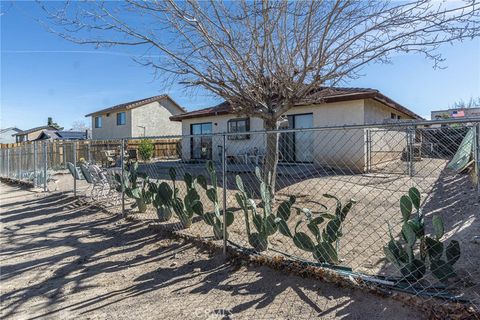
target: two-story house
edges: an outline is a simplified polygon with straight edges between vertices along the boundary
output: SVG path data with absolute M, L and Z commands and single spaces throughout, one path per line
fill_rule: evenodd
M 92 139 L 97 140 L 104 140 L 135 137 L 177 135 L 181 134 L 181 124 L 170 120 L 170 117 L 181 114 L 187 111 L 167 95 L 159 95 L 143 99 L 120 104 L 87 114 L 86 117 L 91 117 L 92 129 Z

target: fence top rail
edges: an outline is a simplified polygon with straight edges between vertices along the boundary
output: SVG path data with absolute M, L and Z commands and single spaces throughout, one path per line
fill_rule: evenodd
M 363 129 L 376 128 L 388 128 L 392 129 L 399 128 L 414 128 L 420 126 L 426 127 L 432 125 L 464 124 L 472 124 L 476 123 L 480 124 L 480 117 L 470 117 L 472 118 L 454 119 L 428 120 L 418 121 L 407 121 L 383 123 L 363 124 L 353 124 L 343 125 L 327 126 L 307 128 L 267 130 L 257 130 L 239 133 L 237 132 L 223 132 L 194 135 L 190 134 L 184 135 L 154 136 L 138 137 L 132 137 L 120 138 L 117 140 L 130 140 L 153 139 L 171 139 L 186 138 L 204 136 L 231 136 L 243 134 L 258 134 L 281 133 L 313 131 L 336 130 Z M 89 140 L 93 142 L 100 140 Z
M 387 129 L 406 128 L 427 127 L 433 125 L 470 124 L 480 124 L 480 117 L 469 117 L 471 118 L 453 119 L 427 120 L 417 121 L 407 121 L 380 123 L 364 124 L 354 124 L 326 126 L 307 128 L 267 130 L 259 130 L 249 131 L 245 133 L 231 132 L 223 132 L 195 135 L 190 134 L 184 135 L 147 136 L 145 137 L 127 137 L 107 140 L 101 139 L 91 139 L 76 141 L 72 140 L 40 141 L 45 143 L 52 142 L 59 144 L 72 144 L 75 142 L 79 142 L 81 144 L 115 144 L 127 140 L 132 141 L 146 139 L 161 139 L 165 140 L 170 139 L 176 139 L 206 136 L 218 137 L 225 136 L 233 136 L 243 134 L 258 134 L 281 133 L 317 131 L 340 130 L 365 129 L 372 129 L 383 128 Z M 2 149 L 14 149 L 25 146 L 22 144 L 16 144 L 16 146 L 10 147 L 3 145 Z M 171 143 L 174 141 L 169 141 L 167 142 Z

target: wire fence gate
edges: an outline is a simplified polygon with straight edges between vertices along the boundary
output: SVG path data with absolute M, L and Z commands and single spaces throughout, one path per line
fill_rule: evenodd
M 343 277 L 355 278 L 376 286 L 410 293 L 438 303 L 459 302 L 471 305 L 478 312 L 480 308 L 480 231 L 479 210 L 480 120 L 464 119 L 296 129 L 272 131 L 199 134 L 163 137 L 134 138 L 103 141 L 38 141 L 0 150 L 0 174 L 3 178 L 21 181 L 47 191 L 73 192 L 74 196 L 88 197 L 110 210 L 222 246 L 250 255 L 281 257 L 283 262 L 323 268 Z

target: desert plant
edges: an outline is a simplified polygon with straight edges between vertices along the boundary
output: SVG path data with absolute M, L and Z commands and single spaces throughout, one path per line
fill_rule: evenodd
M 209 200 L 213 203 L 214 207 L 214 211 L 204 213 L 202 217 L 205 222 L 209 225 L 213 227 L 214 237 L 218 240 L 223 238 L 223 230 L 224 226 L 223 221 L 223 210 L 221 210 L 217 189 L 217 178 L 216 171 L 214 167 L 213 161 L 207 161 L 206 166 L 208 172 L 210 177 L 212 187 L 208 187 L 206 178 L 200 174 L 197 178 L 197 183 L 201 186 L 206 190 L 206 194 Z M 231 225 L 234 221 L 234 216 L 232 211 L 226 210 L 226 215 L 225 219 L 227 227 Z M 227 237 L 228 239 L 228 233 L 226 233 Z
M 196 214 L 203 217 L 203 206 L 200 200 L 200 198 L 196 189 L 197 182 L 188 171 L 184 175 L 184 181 L 186 185 L 186 194 L 183 200 L 179 197 L 178 193 L 178 189 L 176 187 L 176 171 L 172 167 L 169 171 L 169 173 L 173 183 L 173 193 L 172 206 L 174 211 L 181 223 L 184 228 L 189 228 L 192 223 L 193 215 Z
M 173 198 L 177 198 L 178 194 L 178 188 L 176 186 L 176 172 L 175 168 L 171 167 L 169 170 L 169 175 L 172 181 L 173 189 Z
M 427 268 L 427 262 L 432 273 L 436 278 L 443 282 L 454 276 L 455 272 L 453 266 L 460 257 L 460 245 L 458 241 L 452 239 L 446 248 L 441 240 L 444 234 L 444 224 L 442 218 L 437 215 L 432 218 L 434 233 L 433 237 L 425 235 L 425 229 L 424 214 L 420 207 L 420 192 L 415 187 L 409 189 L 408 194 L 401 197 L 400 202 L 400 207 L 403 223 L 401 233 L 403 241 L 395 240 L 392 234 L 390 223 L 388 225 L 390 240 L 384 248 L 384 252 L 388 260 L 399 267 L 402 274 L 405 279 L 411 281 L 418 281 L 425 275 Z M 415 255 L 415 246 L 418 240 L 419 246 L 419 254 Z M 416 213 L 412 218 L 412 211 L 415 207 Z
M 172 209 L 174 201 L 174 193 L 171 187 L 166 182 L 162 182 L 158 184 L 151 182 L 150 185 L 150 189 L 153 193 L 153 198 L 152 202 L 157 211 L 158 218 L 161 222 L 165 222 L 171 219 L 173 213 Z
M 298 221 L 295 226 L 293 234 L 286 225 L 282 227 L 283 234 L 293 239 L 294 244 L 300 249 L 306 251 L 311 252 L 316 260 L 322 263 L 339 264 L 338 250 L 340 238 L 343 236 L 342 229 L 342 224 L 345 220 L 348 213 L 356 202 L 354 199 L 350 199 L 344 207 L 338 198 L 329 194 L 323 194 L 324 197 L 336 200 L 335 214 L 324 212 L 313 212 L 307 208 L 297 208 L 298 212 L 303 214 L 305 218 Z M 306 222 L 309 232 L 313 235 L 314 240 L 306 233 L 301 231 L 297 231 L 299 226 Z M 329 220 L 321 231 L 319 226 L 327 220 Z M 327 207 L 320 205 L 326 209 Z
M 149 189 L 149 178 L 147 174 L 142 172 L 138 172 L 138 162 L 134 162 L 127 165 L 126 169 L 122 170 L 124 176 L 123 183 L 125 195 L 135 200 L 135 202 L 132 206 L 132 208 L 137 207 L 139 212 L 142 213 L 146 212 L 147 206 L 151 202 L 152 198 L 152 193 Z M 115 178 L 120 185 L 121 189 L 122 179 L 119 173 L 115 174 Z
M 244 212 L 245 218 L 246 230 L 249 243 L 256 251 L 261 252 L 268 249 L 268 237 L 275 234 L 279 229 L 281 233 L 287 232 L 288 228 L 287 223 L 290 217 L 292 207 L 296 200 L 293 195 L 287 200 L 281 202 L 275 215 L 273 211 L 271 183 L 263 181 L 259 168 L 257 166 L 256 171 L 256 175 L 260 183 L 260 190 L 262 201 L 263 215 L 259 214 L 256 203 L 255 202 L 245 188 L 243 181 L 239 175 L 236 176 L 236 183 L 240 192 L 235 195 L 237 202 Z M 251 233 L 250 223 L 250 215 L 256 231 Z M 271 175 L 267 175 L 268 181 Z
M 147 161 L 151 159 L 153 155 L 155 147 L 154 146 L 154 145 L 150 139 L 142 139 L 139 145 L 138 150 L 139 156 L 143 161 Z

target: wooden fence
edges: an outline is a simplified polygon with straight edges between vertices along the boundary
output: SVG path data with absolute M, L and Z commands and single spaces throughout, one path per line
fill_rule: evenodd
M 77 161 L 82 160 L 101 164 L 108 165 L 107 153 L 111 154 L 113 159 L 117 161 L 120 157 L 121 140 L 107 140 L 101 141 L 81 140 L 76 142 L 76 157 Z M 34 154 L 36 151 L 37 163 L 42 162 L 44 158 L 42 141 L 38 141 L 35 149 L 33 146 L 34 142 L 30 141 L 29 142 L 6 144 L 0 144 L 3 154 L 8 154 L 4 151 L 9 151 L 11 162 L 16 162 L 21 161 L 23 167 L 29 167 L 33 165 Z M 67 162 L 74 162 L 74 141 L 52 140 L 54 141 L 47 141 L 46 147 L 47 161 L 48 168 L 54 170 L 65 169 Z M 181 146 L 180 139 L 150 139 L 154 146 L 153 160 L 157 160 L 176 159 L 180 158 L 181 153 L 180 146 Z M 125 153 L 131 157 L 138 154 L 138 150 L 141 140 L 133 139 L 129 140 L 125 140 Z

